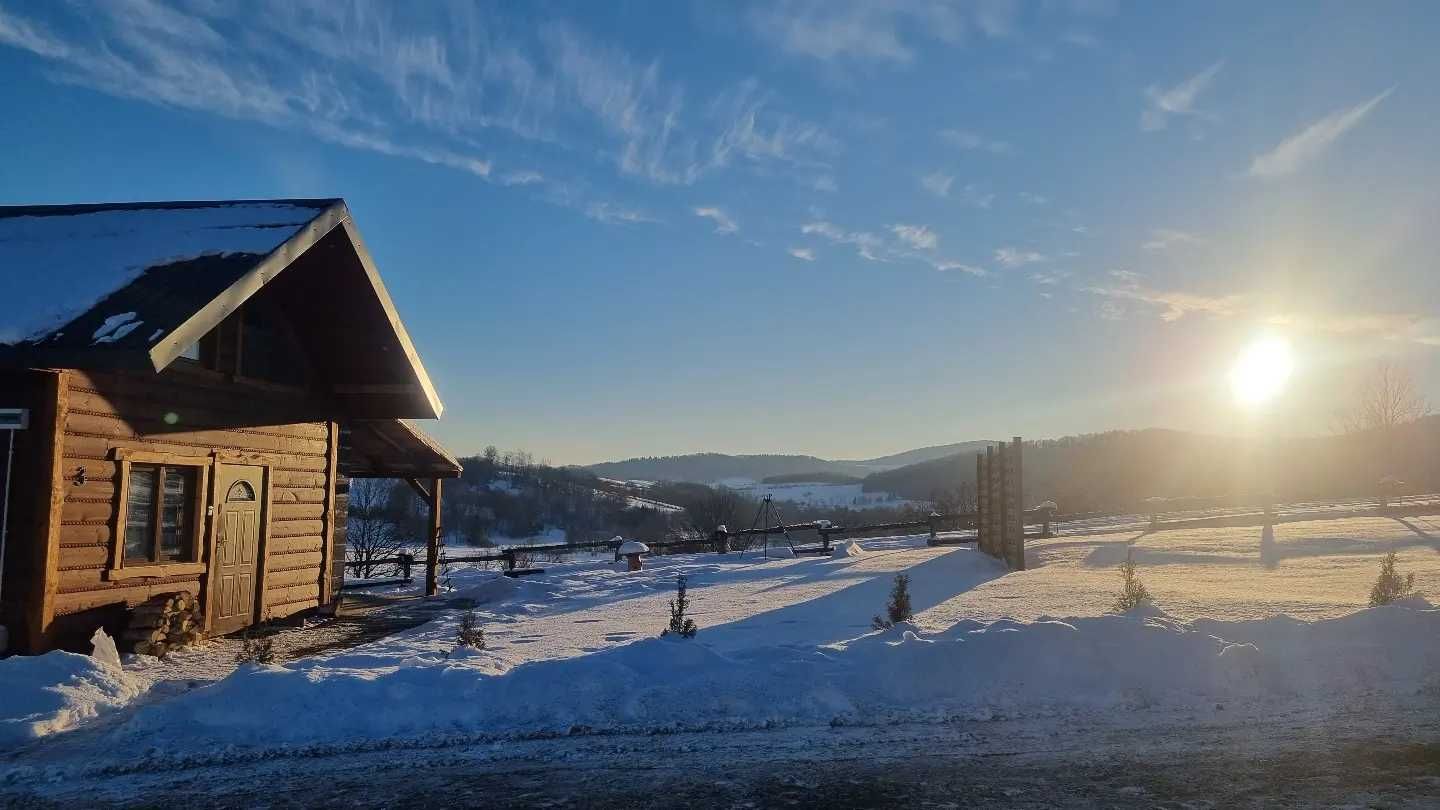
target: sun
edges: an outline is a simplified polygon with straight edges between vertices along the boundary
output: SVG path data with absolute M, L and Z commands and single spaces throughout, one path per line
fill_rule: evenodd
M 1271 337 L 1259 340 L 1246 347 L 1237 360 L 1230 373 L 1230 382 L 1234 397 L 1240 404 L 1248 406 L 1259 406 L 1272 399 L 1282 391 L 1292 372 L 1294 364 L 1291 346 L 1284 338 Z

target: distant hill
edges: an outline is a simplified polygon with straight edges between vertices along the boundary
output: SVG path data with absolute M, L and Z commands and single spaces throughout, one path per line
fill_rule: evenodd
M 1412 493 L 1440 489 L 1440 417 L 1429 417 L 1401 428 L 1389 440 L 1370 435 L 1274 439 L 1269 454 L 1274 460 L 1274 478 L 1265 475 L 1267 449 L 1255 439 L 1216 436 L 1161 429 L 1119 431 L 1026 442 L 1023 459 L 1023 487 L 1026 504 L 1055 499 L 1064 512 L 1100 510 L 1138 510 L 1144 497 L 1251 497 L 1273 486 L 1282 501 L 1372 495 L 1381 476 L 1395 476 L 1407 482 Z M 975 486 L 975 450 L 869 475 L 863 489 L 913 499 L 930 499 L 935 492 Z
M 848 462 L 856 464 L 875 472 L 883 471 L 967 453 L 984 452 L 984 448 L 997 442 L 990 440 L 978 440 L 950 444 L 924 447 L 871 459 Z
M 837 462 L 806 455 L 730 455 L 715 453 L 698 453 L 689 455 L 637 458 L 589 465 L 586 469 L 599 476 L 627 480 L 634 479 L 658 481 L 690 482 L 712 484 L 726 479 L 743 478 L 759 481 L 776 476 L 815 473 L 826 473 L 862 477 L 870 471 L 852 462 Z
M 762 480 L 762 484 L 852 484 L 861 483 L 863 479 L 858 477 L 831 472 L 808 472 L 795 474 L 770 476 Z
M 919 448 L 877 458 L 856 460 L 830 460 L 808 455 L 771 454 L 737 455 L 703 453 L 657 457 L 644 457 L 590 465 L 584 468 L 597 475 L 608 478 L 691 482 L 712 484 L 728 479 L 744 478 L 759 481 L 785 475 L 791 482 L 828 480 L 805 476 L 823 475 L 860 479 L 870 474 L 960 453 L 982 451 L 989 441 L 971 441 L 959 443 Z

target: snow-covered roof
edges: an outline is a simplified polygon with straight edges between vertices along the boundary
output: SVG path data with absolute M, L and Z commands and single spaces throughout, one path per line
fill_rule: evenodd
M 66 326 L 97 309 L 98 322 L 83 335 L 68 335 L 70 345 L 81 338 L 90 345 L 126 340 L 155 343 L 177 324 L 165 301 L 156 301 L 150 310 L 138 305 L 146 296 L 132 296 L 107 308 L 107 301 L 152 271 L 178 270 L 189 276 L 183 280 L 167 279 L 166 288 L 193 287 L 197 297 L 218 294 L 338 200 L 281 200 L 0 207 L 0 344 L 38 343 L 60 337 Z
M 648 546 L 642 542 L 631 540 L 625 542 L 619 546 L 618 553 L 623 555 L 648 553 L 650 550 Z

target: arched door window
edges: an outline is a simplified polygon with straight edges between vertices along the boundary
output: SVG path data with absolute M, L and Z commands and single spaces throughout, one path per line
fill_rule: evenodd
M 255 494 L 253 489 L 250 484 L 244 481 L 236 481 L 229 489 L 226 496 L 226 502 L 253 502 L 255 499 Z

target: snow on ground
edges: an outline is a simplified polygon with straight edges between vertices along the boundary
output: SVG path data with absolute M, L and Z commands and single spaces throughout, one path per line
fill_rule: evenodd
M 914 503 L 918 503 L 899 498 L 889 493 L 875 491 L 865 492 L 861 483 L 846 484 L 830 483 L 795 483 L 771 484 L 756 482 L 750 479 L 737 478 L 721 481 L 722 485 L 755 499 L 760 499 L 769 496 L 775 501 L 788 502 L 819 507 L 828 506 L 835 507 L 898 506 Z
M 11 745 L 67 730 L 84 721 L 125 705 L 140 695 L 148 685 L 143 680 L 90 656 L 66 652 L 56 652 L 43 656 L 16 656 L 0 661 L 0 694 L 5 698 L 0 703 L 0 746 Z
M 132 659 L 126 672 L 155 683 L 186 684 L 146 699 L 75 739 L 74 751 L 167 751 L 183 737 L 257 748 L 456 734 L 512 739 L 536 734 L 629 730 L 719 729 L 972 719 L 1101 716 L 1120 708 L 1212 714 L 1219 705 L 1329 707 L 1379 694 L 1431 700 L 1440 690 L 1440 613 L 1418 600 L 1402 606 L 1362 610 L 1383 552 L 1397 550 L 1400 570 L 1416 574 L 1421 593 L 1440 584 L 1440 518 L 1365 517 L 1260 527 L 1141 532 L 1129 530 L 1031 541 L 1027 571 L 1013 572 L 968 546 L 927 548 L 924 536 L 862 540 L 859 556 L 766 559 L 755 554 L 692 554 L 649 558 L 641 573 L 615 572 L 607 556 L 548 566 L 544 575 L 511 580 L 477 568 L 453 571 L 451 599 L 472 602 L 487 636 L 487 650 L 454 652 L 458 609 L 417 628 L 358 647 L 236 672 L 207 687 L 232 668 L 201 649 L 167 662 Z M 1105 615 L 1119 588 L 1115 568 L 1129 552 L 1162 612 L 1122 617 Z M 910 575 L 915 622 L 880 634 L 870 631 L 898 571 Z M 697 640 L 660 640 L 677 573 L 688 575 Z

